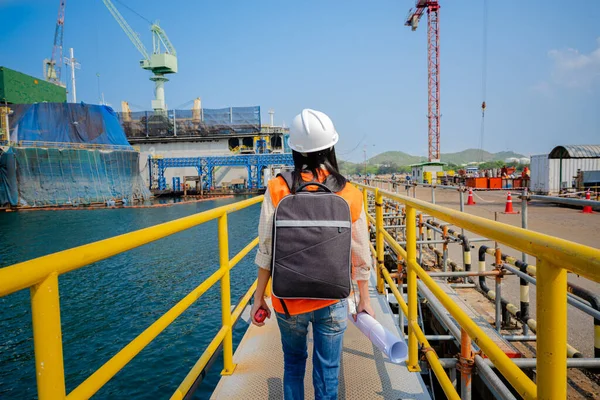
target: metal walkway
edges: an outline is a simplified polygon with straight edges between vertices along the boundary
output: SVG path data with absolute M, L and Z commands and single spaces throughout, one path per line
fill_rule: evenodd
M 404 364 L 392 364 L 350 321 L 345 335 L 340 374 L 339 399 L 427 399 L 431 398 L 419 373 L 410 373 Z M 250 326 L 234 354 L 234 362 L 237 366 L 232 376 L 222 376 L 211 398 L 216 400 L 227 399 L 283 399 L 283 354 L 281 348 L 280 336 L 275 315 L 262 327 Z M 379 322 L 391 331 L 400 334 L 394 323 L 394 317 L 384 296 L 378 296 L 374 290 L 375 282 L 371 276 L 371 302 Z M 312 334 L 309 330 L 308 358 L 305 379 L 305 395 L 307 399 L 314 398 L 312 383 Z

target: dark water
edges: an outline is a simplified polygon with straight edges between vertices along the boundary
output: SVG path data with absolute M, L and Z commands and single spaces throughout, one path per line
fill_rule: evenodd
M 64 358 L 67 394 L 210 275 L 218 269 L 217 234 L 216 220 L 61 276 L 59 280 Z M 237 201 L 239 198 L 227 199 L 157 208 L 74 211 L 44 211 L 13 213 L 0 213 L 0 267 L 164 222 Z M 169 398 L 220 328 L 220 287 L 218 282 L 172 324 L 98 392 L 94 398 Z M 23 290 L 0 299 L 0 399 L 28 399 L 37 398 L 29 290 Z M 256 236 L 260 204 L 228 215 L 229 225 L 230 258 Z M 256 277 L 256 268 L 253 263 L 254 250 L 233 269 L 231 277 L 232 302 L 236 303 Z M 208 398 L 219 378 L 223 362 L 219 359 L 196 393 L 196 398 Z M 234 344 L 238 343 L 247 326 L 240 320 L 234 334 Z

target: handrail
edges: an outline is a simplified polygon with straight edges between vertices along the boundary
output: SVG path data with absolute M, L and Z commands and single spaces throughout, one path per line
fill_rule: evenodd
M 422 343 L 416 317 L 417 293 L 417 276 L 456 320 L 461 327 L 494 364 L 521 396 L 527 399 L 546 398 L 567 398 L 566 366 L 567 324 L 566 304 L 567 300 L 567 289 L 566 270 L 571 271 L 594 281 L 600 281 L 600 250 L 543 234 L 530 231 L 467 214 L 405 196 L 361 184 L 355 183 L 363 192 L 365 209 L 368 221 L 375 225 L 377 238 L 382 237 L 399 257 L 404 259 L 407 269 L 408 305 L 403 308 L 403 301 L 397 300 L 408 317 L 409 335 L 409 357 L 407 365 L 411 371 L 418 371 L 418 342 Z M 438 285 L 416 261 L 416 210 L 534 256 L 538 258 L 537 323 L 538 352 L 537 365 L 537 386 L 479 327 Z M 385 198 L 397 201 L 406 206 L 406 250 L 384 229 L 382 213 L 378 212 L 374 218 L 369 214 L 367 192 L 374 192 L 376 211 Z M 388 281 L 385 269 L 378 265 L 377 272 L 377 288 L 381 287 L 384 280 Z M 445 381 L 436 364 L 430 360 L 433 369 L 440 382 Z M 382 255 L 383 246 L 378 240 L 376 252 L 378 260 Z M 425 354 L 429 360 L 431 351 Z M 395 297 L 399 297 L 392 287 Z
M 103 240 L 37 258 L 0 269 L 0 298 L 26 288 L 31 288 L 32 318 L 38 394 L 39 399 L 88 399 L 115 375 L 168 326 L 219 280 L 221 289 L 222 327 L 173 395 L 176 400 L 185 396 L 219 346 L 223 345 L 224 368 L 221 374 L 226 375 L 232 374 L 235 367 L 233 359 L 232 327 L 256 288 L 256 280 L 235 309 L 231 310 L 229 271 L 258 244 L 258 237 L 253 240 L 230 260 L 229 256 L 227 215 L 263 201 L 264 195 L 253 198 Z M 70 393 L 66 395 L 63 359 L 58 276 L 204 223 L 218 218 L 219 269 L 210 276 L 128 344 Z
M 567 240 L 536 232 L 527 230 L 447 208 L 410 197 L 378 189 L 386 197 L 392 199 L 442 220 L 503 244 L 507 245 L 514 249 L 532 255 L 544 255 L 545 259 L 552 260 L 554 264 L 560 264 L 564 269 L 600 283 L 600 250 Z M 355 185 L 375 192 L 375 188 L 356 183 Z

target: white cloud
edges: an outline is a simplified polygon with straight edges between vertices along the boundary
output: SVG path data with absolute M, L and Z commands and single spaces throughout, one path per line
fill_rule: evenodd
M 553 65 L 551 77 L 553 82 L 557 85 L 573 88 L 590 88 L 592 85 L 600 83 L 600 38 L 597 38 L 597 48 L 587 54 L 583 54 L 579 50 L 571 48 L 560 50 L 553 49 L 548 52 L 548 56 L 552 59 Z

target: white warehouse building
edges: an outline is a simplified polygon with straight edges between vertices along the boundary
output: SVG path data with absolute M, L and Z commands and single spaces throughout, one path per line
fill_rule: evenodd
M 540 193 L 553 195 L 558 193 L 562 190 L 574 187 L 575 177 L 579 171 L 600 171 L 600 145 L 567 145 L 555 147 L 549 154 L 531 156 L 531 173 L 530 190 L 536 193 Z

